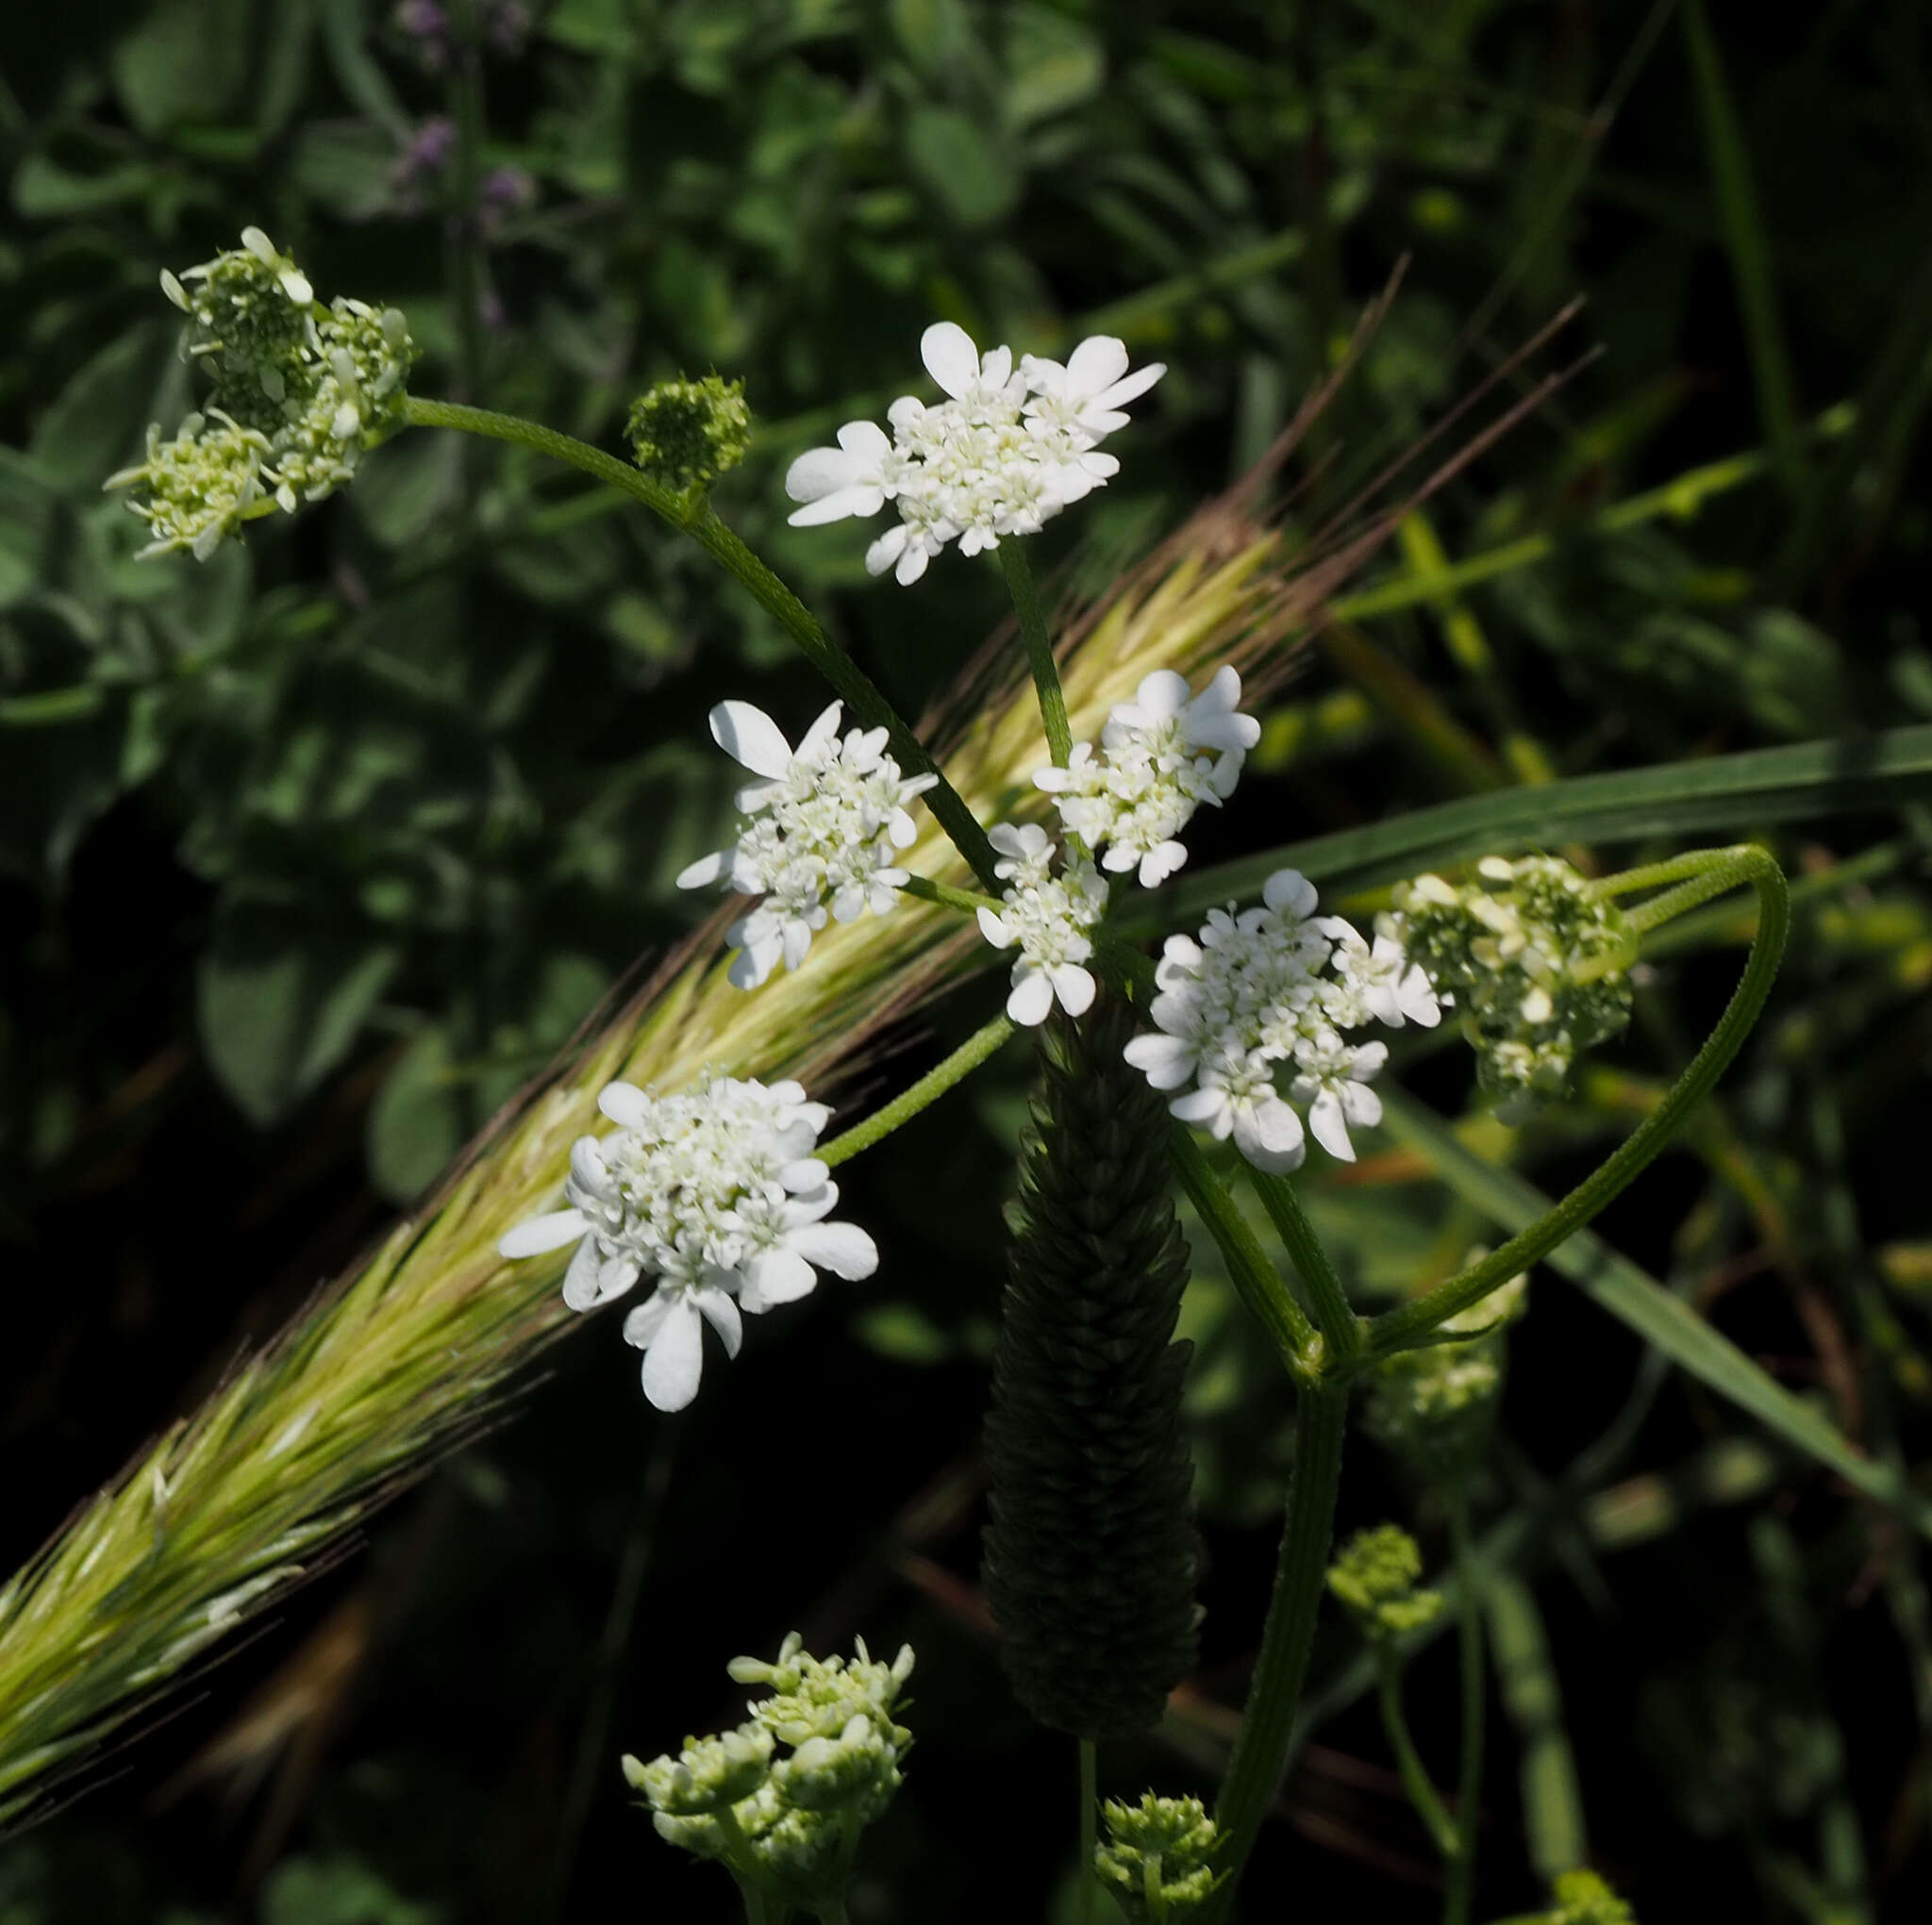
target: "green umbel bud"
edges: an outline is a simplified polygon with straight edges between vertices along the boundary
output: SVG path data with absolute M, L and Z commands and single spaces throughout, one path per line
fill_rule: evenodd
M 1559 1874 L 1553 1887 L 1554 1903 L 1547 1917 L 1547 1925 L 1635 1925 L 1635 1913 L 1600 1876 L 1584 1868 Z
M 240 248 L 177 276 L 163 274 L 163 290 L 191 319 L 183 351 L 200 359 L 216 388 L 206 415 L 223 425 L 208 430 L 197 414 L 172 444 L 151 432 L 148 463 L 113 477 L 107 486 L 142 485 L 132 506 L 149 521 L 154 539 L 143 555 L 184 547 L 205 560 L 223 537 L 255 515 L 322 499 L 352 477 L 360 455 L 401 426 L 406 419 L 406 385 L 415 352 L 403 313 L 340 297 L 325 309 L 300 270 L 258 229 L 249 228 Z
M 1427 1482 L 1456 1476 L 1475 1465 L 1487 1448 L 1505 1379 L 1507 1350 L 1504 1333 L 1525 1307 L 1526 1278 L 1518 1275 L 1504 1282 L 1482 1300 L 1443 1321 L 1440 1335 L 1450 1339 L 1399 1353 L 1377 1366 L 1370 1380 L 1364 1420 L 1369 1433 Z M 1465 1256 L 1464 1270 L 1478 1262 L 1487 1253 L 1477 1246 Z
M 644 473 L 676 494 L 693 497 L 706 493 L 720 476 L 741 463 L 750 444 L 750 412 L 743 399 L 743 381 L 727 382 L 714 373 L 698 381 L 679 380 L 657 384 L 633 404 L 625 430 L 637 465 Z
M 1225 1876 L 1213 1863 L 1223 1842 L 1219 1830 L 1199 1800 L 1161 1798 L 1144 1793 L 1138 1806 L 1108 1800 L 1101 1810 L 1107 1838 L 1094 1849 L 1095 1874 L 1114 1896 L 1132 1925 L 1160 1925 L 1183 1919 L 1204 1902 Z
M 1635 934 L 1616 903 L 1597 896 L 1585 877 L 1558 859 L 1535 855 L 1512 862 L 1492 856 L 1478 864 L 1478 881 L 1457 888 L 1435 875 L 1423 875 L 1394 890 L 1402 943 L 1410 956 L 1460 1012 L 1484 1087 L 1501 1098 L 1517 1100 L 1561 1090 L 1575 1055 L 1620 1032 L 1629 1019 L 1632 996 L 1625 971 L 1638 951 Z
M 1181 1385 L 1191 1346 L 1171 1342 L 1189 1262 L 1169 1193 L 1165 1102 L 1121 1056 L 1134 1022 L 1124 1006 L 1101 1004 L 1077 1027 L 1058 1017 L 1042 1035 L 1041 1088 L 1024 1149 L 986 1438 L 993 1485 L 985 1551 L 986 1592 L 1002 1631 L 1004 1665 L 1020 1701 L 1042 1723 L 1088 1738 L 1108 1738 L 1151 1725 L 1195 1656 L 1195 1540 L 1189 1500 L 1193 1472 L 1180 1421 Z
M 1386 1524 L 1357 1533 L 1344 1545 L 1326 1575 L 1327 1587 L 1350 1613 L 1371 1642 L 1390 1644 L 1428 1624 L 1441 1613 L 1443 1601 L 1439 1592 L 1417 1588 L 1423 1567 L 1421 1552 L 1413 1537 L 1394 1524 Z
M 663 1755 L 646 1765 L 637 1766 L 635 1759 L 625 1758 L 624 1767 L 626 1780 L 646 1798 L 654 1809 L 675 1817 L 706 1817 L 748 1798 L 765 1783 L 773 1753 L 773 1736 L 761 1724 L 750 1723 L 715 1737 L 689 1738 L 677 1759 Z
M 195 412 L 186 417 L 173 440 L 163 441 L 158 424 L 148 429 L 145 462 L 108 476 L 104 488 L 139 487 L 142 496 L 131 505 L 148 523 L 152 540 L 138 553 L 142 557 L 185 548 L 202 561 L 246 520 L 272 510 L 271 444 L 264 436 L 212 407 L 207 416 Z
M 678 1758 L 623 1759 L 624 1777 L 650 1807 L 658 1836 L 698 1856 L 720 1860 L 741 1885 L 790 1908 L 818 1911 L 841 1902 L 861 1832 L 884 1811 L 903 1779 L 902 1762 L 913 1739 L 891 1713 L 914 1662 L 908 1646 L 890 1667 L 873 1660 L 860 1640 L 855 1660 L 811 1657 L 794 1632 L 787 1637 L 775 1663 L 735 1658 L 728 1668 L 738 1682 L 770 1684 L 776 1695 L 755 1702 L 749 1721 L 717 1738 L 689 1739 Z

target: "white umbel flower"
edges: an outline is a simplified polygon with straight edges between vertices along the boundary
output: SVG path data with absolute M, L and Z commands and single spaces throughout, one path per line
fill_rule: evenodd
M 843 707 L 836 701 L 819 715 L 794 751 L 768 714 L 747 703 L 725 702 L 711 709 L 710 733 L 724 750 L 762 780 L 741 788 L 736 800 L 749 820 L 735 844 L 689 865 L 675 880 L 687 889 L 715 883 L 765 900 L 727 932 L 736 954 L 728 980 L 746 989 L 762 984 L 781 960 L 789 970 L 800 967 L 815 933 L 830 919 L 844 922 L 891 910 L 908 873 L 893 858 L 917 838 L 908 805 L 939 780 L 934 773 L 906 779 L 885 749 L 886 729 L 838 731 Z
M 657 1287 L 625 1320 L 625 1340 L 643 1350 L 642 1383 L 648 1401 L 663 1411 L 680 1410 L 694 1398 L 702 1371 L 702 1325 L 708 1321 L 734 1358 L 741 1340 L 741 1318 L 809 1293 L 821 1269 L 848 1279 L 867 1278 L 878 1266 L 873 1238 L 855 1225 L 826 1221 L 840 1193 L 813 1150 L 830 1111 L 808 1100 L 801 1085 L 712 1077 L 690 1092 L 660 1098 L 621 1081 L 604 1088 L 598 1105 L 617 1130 L 576 1139 L 565 1189 L 568 1207 L 517 1224 L 498 1244 L 502 1256 L 518 1259 L 576 1245 L 563 1282 L 564 1300 L 576 1312 L 595 1309 L 650 1278 Z
M 1381 1103 L 1369 1084 L 1387 1062 L 1386 1044 L 1347 1042 L 1343 1033 L 1373 1021 L 1435 1021 L 1433 997 L 1424 1005 L 1392 930 L 1378 935 L 1379 955 L 1345 920 L 1316 915 L 1317 892 L 1301 873 L 1284 869 L 1270 875 L 1258 908 L 1211 912 L 1196 938 L 1170 937 L 1157 971 L 1158 992 L 1148 1009 L 1157 1030 L 1130 1040 L 1124 1054 L 1158 1089 L 1179 1092 L 1169 1102 L 1173 1115 L 1228 1138 L 1255 1167 L 1278 1173 L 1299 1168 L 1307 1152 L 1300 1104 L 1307 1113 L 1307 1131 L 1336 1158 L 1354 1160 L 1349 1129 L 1380 1121 Z M 1285 1073 L 1290 1079 L 1286 1097 L 1276 1085 Z
M 1132 701 L 1115 705 L 1103 728 L 1098 755 L 1090 743 L 1077 745 L 1067 767 L 1037 770 L 1034 784 L 1053 795 L 1065 826 L 1093 849 L 1105 849 L 1101 865 L 1110 872 L 1136 871 L 1142 887 L 1156 887 L 1184 865 L 1188 852 L 1178 838 L 1201 805 L 1219 806 L 1234 791 L 1246 753 L 1259 740 L 1259 722 L 1238 712 L 1241 680 L 1232 666 L 1223 666 L 1199 695 L 1191 695 L 1186 678 L 1168 669 L 1143 677 Z
M 1107 885 L 1090 861 L 1064 857 L 1060 875 L 1050 873 L 1051 843 L 1039 826 L 998 824 L 988 837 L 1003 859 L 995 865 L 997 875 L 1009 880 L 998 912 L 981 906 L 976 915 L 982 935 L 994 948 L 1020 950 L 1011 972 L 1006 1014 L 1016 1024 L 1031 1027 L 1043 1022 L 1057 1001 L 1069 1016 L 1080 1017 L 1091 1006 L 1098 985 L 1085 965 L 1094 953 L 1088 933 L 1107 910 Z
M 801 506 L 789 517 L 794 525 L 814 525 L 851 516 L 868 518 L 891 504 L 900 520 L 867 549 L 866 565 L 874 575 L 891 571 L 903 586 L 919 580 L 935 555 L 955 539 L 966 556 L 995 548 L 1003 538 L 1040 532 L 1045 521 L 1113 476 L 1119 462 L 1097 449 L 1104 437 L 1127 423 L 1124 404 L 1143 393 L 1166 372 L 1159 363 L 1128 373 L 1125 346 L 1109 336 L 1081 341 L 1065 364 L 1026 357 L 1016 373 L 1010 349 L 1002 345 L 981 354 L 966 331 L 949 322 L 927 327 L 921 340 L 921 358 L 946 399 L 933 406 L 904 396 L 889 409 L 891 437 L 871 422 L 849 423 L 839 430 L 837 446 L 808 450 L 787 471 L 786 493 Z

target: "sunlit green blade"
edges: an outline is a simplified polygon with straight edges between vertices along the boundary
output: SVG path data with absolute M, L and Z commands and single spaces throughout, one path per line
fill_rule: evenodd
M 1932 724 L 1576 778 L 1565 782 L 1465 798 L 1384 821 L 1320 836 L 1196 873 L 1190 871 L 1139 921 L 1171 926 L 1230 901 L 1257 896 L 1267 875 L 1280 867 L 1296 868 L 1324 885 L 1330 895 L 1364 888 L 1440 866 L 1526 847 L 1738 831 L 1844 811 L 1885 807 L 1932 793 Z
M 1632 1331 L 1713 1391 L 1758 1419 L 1786 1442 L 1841 1477 L 1856 1489 L 1897 1511 L 1924 1534 L 1932 1537 L 1932 1507 L 1894 1469 L 1865 1456 L 1827 1419 L 1781 1386 L 1677 1298 L 1589 1231 L 1577 1233 L 1544 1259 Z M 1484 1161 L 1463 1146 L 1440 1116 L 1396 1088 L 1384 1091 L 1385 1118 L 1394 1137 L 1424 1156 L 1456 1193 L 1509 1232 L 1524 1228 L 1549 1209 L 1551 1201 L 1522 1176 Z
M 1484 1599 L 1492 1656 L 1503 1701 L 1518 1736 L 1524 1842 L 1534 1870 L 1546 1883 L 1585 1861 L 1587 1837 L 1574 1753 L 1564 1721 L 1560 1689 L 1539 1608 L 1530 1586 L 1513 1572 L 1498 1568 L 1491 1571 Z

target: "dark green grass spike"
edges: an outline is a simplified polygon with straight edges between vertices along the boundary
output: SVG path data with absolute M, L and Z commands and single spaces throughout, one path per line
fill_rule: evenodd
M 986 1438 L 992 1475 L 991 1520 L 985 1536 L 985 1588 L 1003 1635 L 1003 1659 L 1019 1700 L 1041 1723 L 1087 1738 L 1113 1737 L 1151 1725 L 1195 1656 L 1195 1538 L 1190 1499 L 1193 1470 L 1180 1425 L 1181 1386 L 1191 1345 L 1171 1342 L 1189 1262 L 1169 1193 L 1165 1103 L 1120 1056 L 1134 1024 L 1127 1009 L 1102 1004 L 1077 1028 L 1057 1016 L 1041 1037 L 1042 1080 L 1024 1146 Z

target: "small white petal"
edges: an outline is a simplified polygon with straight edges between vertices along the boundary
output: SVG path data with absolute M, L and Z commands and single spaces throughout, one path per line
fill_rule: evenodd
M 1151 1087 L 1157 1089 L 1176 1089 L 1192 1075 L 1197 1059 L 1196 1052 L 1191 1044 L 1176 1037 L 1157 1034 L 1137 1036 L 1127 1043 L 1123 1052 L 1124 1059 L 1145 1075 Z
M 1055 966 L 1049 971 L 1054 993 L 1068 1015 L 1076 1018 L 1086 1013 L 1092 1004 L 1096 993 L 1096 981 L 1090 971 L 1074 963 L 1063 963 Z
M 693 1292 L 693 1301 L 699 1312 L 712 1326 L 722 1339 L 728 1357 L 736 1359 L 741 1344 L 742 1325 L 738 1303 L 726 1291 L 715 1286 L 708 1286 Z
M 1255 1104 L 1243 1106 L 1234 1119 L 1234 1137 L 1241 1154 L 1257 1169 L 1274 1173 L 1285 1173 L 1300 1167 L 1306 1156 L 1302 1121 L 1291 1107 L 1278 1098 L 1270 1098 Z
M 635 1086 L 620 1081 L 607 1085 L 598 1096 L 598 1109 L 610 1120 L 625 1128 L 639 1128 L 648 1120 L 652 1107 L 650 1096 Z
M 702 1369 L 702 1322 L 697 1311 L 687 1296 L 680 1292 L 674 1298 L 658 1330 L 645 1352 L 641 1374 L 644 1392 L 649 1402 L 660 1411 L 675 1412 L 687 1406 L 696 1395 Z
M 733 864 L 735 853 L 732 849 L 713 853 L 698 859 L 680 871 L 675 880 L 675 886 L 680 888 L 699 888 L 716 882 Z
M 1010 1021 L 1023 1027 L 1034 1027 L 1044 1021 L 1053 1007 L 1054 996 L 1052 979 L 1042 971 L 1028 968 L 1015 981 L 1006 1005 L 1006 1014 Z
M 674 1288 L 660 1288 L 626 1314 L 622 1333 L 625 1341 L 634 1347 L 645 1350 L 654 1341 L 675 1303 L 679 1301 L 680 1293 Z
M 1355 1152 L 1349 1138 L 1341 1102 L 1333 1089 L 1324 1087 L 1315 1097 L 1309 1107 L 1308 1123 L 1310 1132 L 1328 1153 L 1342 1161 L 1355 1161 Z
M 977 923 L 983 937 L 987 942 L 997 949 L 1005 949 L 1010 946 L 1015 938 L 1002 916 L 987 907 L 979 906 L 975 913 Z
M 878 1266 L 878 1252 L 873 1239 L 862 1228 L 847 1223 L 821 1222 L 801 1227 L 787 1236 L 790 1247 L 810 1263 L 846 1280 L 860 1280 L 874 1275 Z
M 1285 910 L 1297 920 L 1306 920 L 1317 905 L 1318 896 L 1314 888 L 1300 871 L 1285 869 L 1270 874 L 1264 886 L 1264 901 L 1269 908 L 1277 912 Z
M 1086 338 L 1074 348 L 1066 365 L 1066 386 L 1069 398 L 1080 401 L 1094 397 L 1122 379 L 1129 363 L 1124 342 L 1115 337 L 1098 336 Z
M 792 1248 L 778 1247 L 758 1253 L 742 1266 L 744 1282 L 739 1296 L 742 1309 L 752 1314 L 758 1314 L 774 1305 L 802 1298 L 812 1290 L 818 1279 L 809 1263 Z
M 948 394 L 958 398 L 969 390 L 979 379 L 981 369 L 980 356 L 971 337 L 954 323 L 943 322 L 931 324 L 922 335 L 920 349 L 923 362 L 937 384 Z
M 719 746 L 743 766 L 770 780 L 782 779 L 789 772 L 793 755 L 785 738 L 769 716 L 751 704 L 728 700 L 714 706 L 709 715 L 710 730 Z
M 602 1258 L 594 1236 L 586 1236 L 578 1245 L 565 1276 L 562 1292 L 565 1304 L 574 1311 L 586 1311 L 596 1300 L 598 1273 L 602 1266 Z
M 572 1208 L 533 1218 L 515 1226 L 499 1240 L 498 1251 L 506 1259 L 517 1259 L 558 1250 L 584 1236 L 591 1225 L 580 1210 Z

